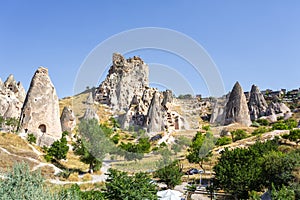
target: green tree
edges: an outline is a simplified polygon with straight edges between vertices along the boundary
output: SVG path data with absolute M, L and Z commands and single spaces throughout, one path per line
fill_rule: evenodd
M 62 135 L 61 139 L 54 142 L 50 147 L 51 148 L 45 148 L 46 152 L 45 158 L 48 162 L 50 161 L 57 160 L 66 159 L 67 154 L 69 150 L 69 146 L 67 145 L 67 141 L 66 137 L 68 134 L 68 132 L 63 132 Z
M 149 153 L 150 151 L 151 145 L 148 137 L 144 138 L 141 138 L 139 139 L 137 144 L 128 143 L 124 143 L 122 142 L 120 146 L 121 149 L 124 150 L 123 152 L 125 159 L 130 160 L 139 160 L 143 158 L 144 157 L 144 153 Z
M 150 178 L 147 174 L 143 173 L 138 173 L 132 176 L 130 176 L 125 172 L 118 171 L 113 169 L 109 169 L 109 175 L 106 184 L 106 188 L 104 192 L 104 194 L 107 199 L 116 200 L 139 200 L 143 199 L 154 200 L 158 199 L 156 194 L 157 192 L 156 186 L 152 183 Z
M 183 175 L 181 166 L 179 161 L 174 161 L 169 165 L 164 167 L 158 170 L 154 173 L 154 177 L 158 178 L 164 182 L 167 186 L 168 188 L 172 189 L 177 185 L 181 184 L 181 178 Z
M 212 155 L 211 151 L 215 145 L 215 139 L 212 134 L 213 133 L 207 132 L 204 136 L 201 132 L 197 132 L 195 136 L 192 141 L 192 143 L 188 150 L 189 154 L 188 152 L 187 158 L 190 163 L 196 163 L 204 170 L 205 170 L 203 167 L 203 162 L 208 161 L 209 159 Z
M 244 199 L 248 198 L 249 192 L 252 191 L 261 191 L 265 184 L 265 177 L 263 171 L 262 165 L 263 161 L 262 156 L 272 151 L 278 151 L 278 139 L 268 141 L 265 143 L 258 142 L 253 145 L 247 149 L 243 148 L 237 148 L 233 150 L 230 150 L 227 148 L 223 151 L 219 160 L 218 164 L 214 167 L 216 182 L 218 186 L 228 192 L 232 193 L 236 198 L 240 199 Z
M 95 172 L 101 169 L 103 159 L 105 158 L 105 155 L 111 151 L 113 147 L 112 143 L 107 136 L 111 132 L 105 132 L 109 129 L 103 129 L 103 126 L 100 126 L 97 120 L 94 119 L 90 120 L 82 120 L 79 126 L 79 137 L 73 145 L 75 154 L 79 155 L 81 161 L 89 165 L 89 170 L 92 174 L 94 170 Z

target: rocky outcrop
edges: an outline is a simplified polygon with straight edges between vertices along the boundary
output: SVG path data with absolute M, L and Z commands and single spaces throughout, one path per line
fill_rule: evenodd
M 70 133 L 73 131 L 76 126 L 76 118 L 72 109 L 70 108 L 72 107 L 66 106 L 68 107 L 64 107 L 60 118 L 61 123 L 62 131 L 66 131 Z
M 16 82 L 16 81 L 13 76 L 14 75 L 10 75 L 4 83 L 0 80 L 0 116 L 4 117 L 5 118 L 19 118 L 21 111 L 25 98 L 25 90 L 20 82 Z
M 47 68 L 40 67 L 35 73 L 32 79 L 29 90 L 27 94 L 26 99 L 23 106 L 20 119 L 20 127 L 22 132 L 29 133 L 33 133 L 37 138 L 37 144 L 40 146 L 47 146 L 51 145 L 54 141 L 60 139 L 62 132 L 59 113 L 59 104 L 55 89 L 53 84 L 50 79 Z
M 93 94 L 94 93 L 90 92 L 85 102 L 83 102 L 87 105 L 93 105 L 94 103 L 94 99 Z
M 109 105 L 117 116 L 123 129 L 127 129 L 132 126 L 136 129 L 142 129 L 146 130 L 150 133 L 154 132 L 158 132 L 171 129 L 178 130 L 184 127 L 183 118 L 177 113 L 171 109 L 173 100 L 173 96 L 172 91 L 168 90 L 164 92 L 159 92 L 157 89 L 149 87 L 148 73 L 149 70 L 147 65 L 138 57 L 126 59 L 121 54 L 113 54 L 113 65 L 110 69 L 108 75 L 96 91 L 95 95 L 95 101 L 100 103 Z
M 248 105 L 251 120 L 253 121 L 261 117 L 266 115 L 266 111 L 268 106 L 266 101 L 265 100 L 263 95 L 260 91 L 259 89 L 256 85 L 252 85 Z
M 166 127 L 164 126 L 166 125 L 165 118 L 165 114 L 164 109 L 162 105 L 161 96 L 159 92 L 155 92 L 152 99 L 148 110 L 146 124 L 148 133 L 157 132 L 159 132 L 164 131 Z
M 276 102 L 278 103 L 271 102 L 268 107 L 266 111 L 267 116 L 268 115 L 272 115 L 273 113 L 278 114 L 282 113 L 283 114 L 291 112 L 291 110 L 283 103 Z
M 222 97 L 215 99 L 213 103 L 212 114 L 211 113 L 210 123 L 216 125 L 224 125 L 225 121 L 226 113 L 226 105 L 228 101 L 230 94 L 230 93 L 226 95 L 225 95 Z
M 239 83 L 240 82 L 236 82 L 230 94 L 228 101 L 226 105 L 225 125 L 231 124 L 234 123 L 238 123 L 246 126 L 250 126 L 252 122 L 251 122 L 248 108 L 246 98 L 244 94 L 243 90 Z
M 80 120 L 86 120 L 97 119 L 95 120 L 99 121 L 99 117 L 96 112 L 94 108 L 93 110 L 93 107 L 88 107 L 85 112 L 84 115 Z
M 100 103 L 109 105 L 114 111 L 119 112 L 126 112 L 128 109 L 135 94 L 141 96 L 143 92 L 148 86 L 149 82 L 148 77 L 149 72 L 147 64 L 145 64 L 143 60 L 137 57 L 126 59 L 121 55 L 117 53 L 113 53 L 113 64 L 105 80 L 104 80 L 96 91 L 95 100 Z

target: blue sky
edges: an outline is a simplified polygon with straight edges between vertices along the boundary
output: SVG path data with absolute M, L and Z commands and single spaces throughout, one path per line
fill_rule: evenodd
M 97 1 L 29 1 L 1 0 L 0 7 L 0 76 L 3 81 L 10 74 L 14 74 L 16 79 L 22 82 L 27 90 L 33 74 L 41 64 L 49 69 L 51 78 L 56 88 L 60 98 L 73 94 L 73 85 L 79 68 L 88 54 L 100 43 L 111 36 L 130 29 L 145 27 L 159 27 L 171 29 L 184 33 L 198 42 L 208 53 L 216 64 L 223 79 L 226 91 L 230 90 L 237 79 L 245 90 L 250 90 L 251 85 L 255 83 L 262 89 L 299 88 L 300 84 L 299 72 L 300 68 L 300 1 L 278 1 L 274 0 L 260 1 L 221 0 L 193 1 L 160 0 L 144 1 L 129 0 Z M 147 63 L 161 63 L 172 67 L 177 70 L 188 68 L 188 64 L 163 52 L 136 51 Z M 192 72 L 185 75 L 197 93 L 209 95 L 204 82 L 193 77 Z

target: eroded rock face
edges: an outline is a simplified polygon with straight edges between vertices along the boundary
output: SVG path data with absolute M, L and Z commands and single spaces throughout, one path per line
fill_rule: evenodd
M 0 80 L 0 116 L 2 116 L 5 118 L 19 118 L 21 111 L 25 98 L 25 91 L 21 83 L 19 82 L 17 83 L 13 76 L 14 75 L 10 75 L 4 83 Z
M 72 109 L 68 106 L 69 107 L 64 107 L 64 108 L 61 115 L 60 119 L 61 123 L 62 131 L 66 131 L 70 133 L 73 131 L 76 126 L 76 118 Z
M 250 117 L 252 121 L 257 120 L 258 118 L 266 115 L 266 111 L 268 106 L 266 101 L 265 100 L 263 95 L 260 91 L 259 89 L 256 85 L 252 85 L 250 96 L 248 104 L 249 111 L 250 113 Z
M 147 130 L 149 133 L 154 132 L 159 132 L 164 131 L 166 127 L 165 128 L 166 123 L 165 122 L 165 114 L 163 106 L 161 105 L 162 101 L 161 99 L 161 95 L 159 92 L 155 92 L 153 95 L 153 97 L 150 104 L 147 115 L 147 120 L 146 122 Z
M 149 82 L 148 78 L 149 72 L 147 64 L 143 63 L 145 62 L 138 57 L 126 59 L 120 54 L 114 53 L 113 56 L 113 65 L 110 69 L 108 74 L 104 82 L 103 81 L 96 91 L 95 100 L 100 103 L 109 105 L 114 111 L 127 111 L 130 105 L 134 95 L 142 95 Z
M 273 113 L 278 114 L 283 113 L 283 114 L 291 112 L 291 110 L 283 103 L 276 102 L 278 103 L 271 102 L 268 107 L 266 111 L 267 115 L 272 115 Z
M 252 122 L 251 122 L 248 108 L 246 98 L 244 94 L 243 90 L 239 83 L 237 82 L 234 86 L 231 92 L 227 103 L 226 106 L 225 125 L 231 124 L 234 123 L 238 123 L 246 126 L 250 126 Z
M 21 131 L 28 133 L 33 133 L 37 138 L 37 144 L 40 146 L 47 146 L 51 145 L 54 141 L 60 139 L 62 134 L 59 112 L 59 104 L 55 89 L 53 83 L 52 83 L 48 74 L 48 68 L 40 67 L 35 73 L 32 79 L 29 90 L 27 94 L 26 99 L 23 106 L 20 119 L 20 123 Z
M 95 98 L 96 101 L 103 104 L 108 104 L 113 110 L 115 115 L 119 116 L 118 118 L 123 129 L 127 129 L 132 126 L 136 129 L 143 129 L 149 132 L 158 132 L 170 129 L 179 129 L 185 126 L 183 124 L 184 119 L 175 112 L 170 109 L 173 99 L 172 91 L 168 90 L 164 92 L 159 92 L 157 89 L 149 87 L 148 73 L 149 70 L 147 65 L 138 57 L 126 59 L 119 54 L 113 54 L 113 66 L 110 68 L 109 73 L 105 80 L 96 91 Z
M 81 120 L 86 120 L 97 119 L 95 120 L 99 121 L 99 117 L 96 112 L 95 109 L 91 108 L 93 107 L 88 107 L 85 112 L 83 118 L 82 116 Z
M 220 125 L 224 125 L 225 121 L 226 113 L 226 105 L 229 99 L 230 93 L 228 94 L 223 96 L 223 97 L 215 99 L 213 105 L 213 107 L 210 122 L 211 124 Z

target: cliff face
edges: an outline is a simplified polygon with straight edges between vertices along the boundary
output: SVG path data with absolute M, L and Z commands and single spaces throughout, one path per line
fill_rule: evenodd
M 234 86 L 230 94 L 228 101 L 226 105 L 225 125 L 227 125 L 233 123 L 238 123 L 246 126 L 250 126 L 252 122 L 251 122 L 248 108 L 246 98 L 244 94 L 243 90 L 239 83 L 237 82 Z
M 59 104 L 55 89 L 52 83 L 48 74 L 48 69 L 40 67 L 35 73 L 32 79 L 29 90 L 26 97 L 22 110 L 20 119 L 20 123 L 21 131 L 28 133 L 33 133 L 37 138 L 37 144 L 40 146 L 47 146 L 51 145 L 54 141 L 60 139 L 62 132 L 60 119 L 59 112 Z

